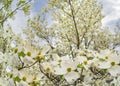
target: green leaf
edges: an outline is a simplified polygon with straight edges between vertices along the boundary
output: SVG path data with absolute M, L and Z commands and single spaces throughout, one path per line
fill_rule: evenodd
M 31 6 L 29 5 L 27 5 L 22 8 L 22 9 L 25 15 L 26 13 L 26 15 L 30 13 L 29 12 Z
M 18 56 L 21 57 L 25 57 L 27 55 L 22 51 L 18 53 Z
M 20 0 L 17 5 L 18 6 L 19 6 L 25 3 L 25 0 Z
M 18 77 L 20 76 L 16 76 L 15 78 L 14 76 L 14 81 L 16 82 L 20 82 L 22 80 Z
M 77 67 L 78 68 L 83 68 L 83 65 L 82 64 L 78 64 Z
M 40 86 L 40 82 L 34 81 L 30 83 L 29 82 L 29 86 Z
M 99 58 L 99 61 L 104 62 L 102 61 L 106 61 L 102 58 Z
M 106 73 L 107 73 L 107 69 L 103 69 L 103 72 Z
M 60 75 L 60 79 L 64 78 L 63 77 L 63 75 Z
M 10 14 L 10 18 L 11 18 L 16 14 L 14 12 Z
M 93 57 L 89 57 L 86 59 L 91 60 L 93 59 Z
M 34 58 L 33 59 L 37 61 L 41 61 L 45 59 L 45 57 L 40 55 L 39 55 Z
M 0 71 L 3 67 L 0 63 Z

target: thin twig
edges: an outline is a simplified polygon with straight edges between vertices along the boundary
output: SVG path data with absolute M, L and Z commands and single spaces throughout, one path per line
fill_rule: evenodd
M 9 14 L 1 21 L 0 22 L 1 23 L 5 22 L 10 16 L 10 15 L 14 13 L 19 9 L 26 5 L 27 4 L 33 0 L 29 0 L 29 1 L 23 4 L 15 9 Z
M 25 68 L 29 68 L 35 65 L 38 61 L 36 61 L 30 65 L 24 66 L 23 64 L 22 67 L 17 70 L 20 70 Z M 22 63 L 24 64 L 23 61 Z

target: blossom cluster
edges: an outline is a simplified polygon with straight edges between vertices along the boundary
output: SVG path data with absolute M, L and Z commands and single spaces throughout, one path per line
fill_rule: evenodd
M 83 81 L 84 84 L 86 85 L 92 83 L 94 83 L 94 79 L 96 81 L 100 79 L 103 79 L 99 82 L 98 86 L 101 82 L 107 83 L 111 83 L 113 80 L 114 82 L 114 78 L 119 76 L 120 74 L 120 59 L 120 55 L 113 51 L 108 49 L 106 50 L 102 50 L 99 52 L 94 51 L 85 49 L 87 50 L 76 50 L 76 55 L 73 59 L 73 57 L 68 55 L 62 56 L 61 57 L 56 54 L 53 54 L 53 60 L 48 62 L 43 63 L 43 66 L 47 72 L 50 72 L 56 75 L 62 76 L 69 84 L 73 84 L 74 83 L 78 80 Z M 111 82 L 107 82 L 107 81 L 111 80 L 109 81 Z
M 74 55 L 67 55 L 61 56 L 56 53 L 52 52 L 49 46 L 45 46 L 42 48 L 38 49 L 31 45 L 30 44 L 28 41 L 24 41 L 18 46 L 16 47 L 15 45 L 12 51 L 8 53 L 4 53 L 0 52 L 0 77 L 1 75 L 0 81 L 0 85 L 5 86 L 15 86 L 13 85 L 22 86 L 38 86 L 47 84 L 60 85 L 71 85 L 76 86 L 80 84 L 84 85 L 85 86 L 95 84 L 98 86 L 103 85 L 109 86 L 110 84 L 114 84 L 118 86 L 120 85 L 120 81 L 119 83 L 120 77 L 119 78 L 120 72 L 120 53 L 117 52 L 109 49 L 99 51 L 99 52 L 87 49 L 83 50 L 77 49 L 79 50 L 74 50 Z

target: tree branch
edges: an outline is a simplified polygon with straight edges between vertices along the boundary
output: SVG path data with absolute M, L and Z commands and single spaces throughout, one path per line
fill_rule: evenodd
M 25 66 L 23 65 L 22 66 L 22 67 L 17 70 L 20 70 L 25 68 L 29 68 L 35 65 L 38 61 L 36 61 L 30 65 Z M 22 62 L 22 64 L 23 64 L 25 63 Z
M 71 10 L 72 17 L 74 25 L 76 31 L 76 35 L 77 45 L 77 49 L 79 49 L 80 43 L 79 35 L 77 25 L 75 18 L 74 11 L 73 7 L 71 3 L 71 0 L 68 1 L 70 2 L 68 2 L 70 6 Z
M 29 1 L 23 4 L 15 9 L 2 20 L 0 22 L 1 23 L 5 22 L 10 16 L 10 15 L 14 13 L 21 8 L 33 0 L 29 0 Z

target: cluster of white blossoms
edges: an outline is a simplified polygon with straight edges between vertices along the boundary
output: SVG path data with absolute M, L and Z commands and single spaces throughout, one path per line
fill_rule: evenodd
M 116 29 L 115 34 L 113 34 L 105 28 L 102 29 L 101 21 L 104 16 L 101 14 L 102 9 L 102 5 L 97 2 L 97 0 L 48 0 L 48 5 L 43 9 L 43 13 L 35 17 L 28 19 L 27 26 L 25 30 L 23 31 L 26 38 L 24 39 L 21 38 L 23 34 L 19 35 L 15 35 L 12 31 L 11 25 L 7 24 L 7 19 L 15 15 L 18 10 L 23 10 L 24 14 L 29 14 L 30 9 L 31 5 L 28 4 L 33 0 L 22 0 L 18 0 L 19 1 L 14 3 L 16 3 L 16 9 L 12 11 L 11 7 L 12 1 L 18 1 L 16 0 L 1 0 L 0 3 L 0 61 L 0 86 L 120 86 L 120 54 L 115 48 L 120 45 L 119 25 Z M 50 21 L 53 21 L 53 23 L 49 25 L 45 16 L 50 14 Z M 46 44 L 42 44 L 43 41 Z
M 40 86 L 46 84 L 52 84 L 52 82 L 55 86 L 55 83 L 63 84 L 65 85 L 66 83 L 70 85 L 77 86 L 79 83 L 85 86 L 88 86 L 92 84 L 96 84 L 96 86 L 99 86 L 103 84 L 107 86 L 111 85 L 109 84 L 114 84 L 117 86 L 119 86 L 120 84 L 120 58 L 120 53 L 118 53 L 110 49 L 104 50 L 99 51 L 99 52 L 86 49 L 84 50 L 74 50 L 74 54 L 75 53 L 73 56 L 71 55 L 60 56 L 56 53 L 51 52 L 50 48 L 49 46 L 45 46 L 41 49 L 37 49 L 31 45 L 29 44 L 31 43 L 24 41 L 26 42 L 20 43 L 22 44 L 17 47 L 15 46 L 12 51 L 8 53 L 4 53 L 0 52 L 0 86 Z
M 56 86 L 67 85 L 78 86 L 80 85 L 89 86 L 93 85 L 100 86 L 102 85 L 107 86 L 113 85 L 118 86 L 120 85 L 120 53 L 114 50 L 110 49 L 102 50 L 98 51 L 86 49 L 79 49 L 73 50 L 73 54 L 60 55 L 52 49 L 47 45 L 42 46 L 44 47 L 40 47 L 38 46 L 36 47 L 28 41 L 26 40 L 21 40 L 17 38 L 17 41 L 12 39 L 11 41 L 9 38 L 9 42 L 7 42 L 11 44 L 7 46 L 7 51 L 5 52 L 0 51 L 0 86 L 50 86 L 48 85 Z
M 53 56 L 53 60 L 45 63 L 43 63 L 43 66 L 47 72 L 52 72 L 54 74 L 58 75 L 62 75 L 62 77 L 66 79 L 67 82 L 72 84 L 73 83 L 78 79 L 82 77 L 80 76 L 83 76 L 83 81 L 86 81 L 83 83 L 91 83 L 95 80 L 92 81 L 92 79 L 96 79 L 101 78 L 105 79 L 109 78 L 107 76 L 111 77 L 111 79 L 114 77 L 116 77 L 120 75 L 120 55 L 115 52 L 111 50 L 101 50 L 99 53 L 95 51 L 87 50 L 87 49 L 85 50 L 77 50 L 76 57 L 72 58 L 72 57 L 68 55 L 59 57 L 57 54 L 54 54 Z M 100 77 L 97 76 L 100 75 Z

